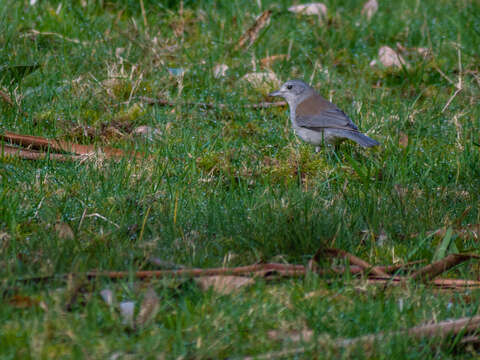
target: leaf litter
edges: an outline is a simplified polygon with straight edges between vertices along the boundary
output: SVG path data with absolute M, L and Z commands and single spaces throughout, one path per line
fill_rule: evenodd
M 251 285 L 255 282 L 253 278 L 237 276 L 205 276 L 199 277 L 195 279 L 196 283 L 204 290 L 209 290 L 210 288 L 219 293 L 224 295 L 233 293 L 241 288 L 246 286 Z
M 288 11 L 302 15 L 316 15 L 321 19 L 327 16 L 327 8 L 325 4 L 321 3 L 309 3 L 307 4 L 295 5 L 288 7 Z
M 377 0 L 368 0 L 364 5 L 362 9 L 362 15 L 366 16 L 366 17 L 369 21 L 375 14 L 378 10 L 378 5 L 379 7 Z

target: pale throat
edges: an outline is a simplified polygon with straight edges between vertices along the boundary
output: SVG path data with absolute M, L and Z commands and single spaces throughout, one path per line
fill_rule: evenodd
M 289 106 L 290 115 L 290 119 L 293 127 L 298 127 L 296 120 L 296 110 L 297 106 L 312 95 L 306 92 L 303 93 L 299 95 L 298 95 L 294 98 L 287 98 L 286 100 Z

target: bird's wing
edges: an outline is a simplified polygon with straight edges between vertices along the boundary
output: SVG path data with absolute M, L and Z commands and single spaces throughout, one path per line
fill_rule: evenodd
M 315 95 L 307 99 L 297 106 L 295 119 L 298 126 L 312 129 L 331 128 L 335 128 L 353 131 L 358 131 L 357 127 L 345 113 L 333 104 L 329 102 L 321 96 L 315 94 Z

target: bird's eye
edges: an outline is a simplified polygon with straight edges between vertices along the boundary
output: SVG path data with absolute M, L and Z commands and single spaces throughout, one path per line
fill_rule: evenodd
M 292 85 L 288 85 L 285 87 L 289 90 L 291 90 L 293 86 Z

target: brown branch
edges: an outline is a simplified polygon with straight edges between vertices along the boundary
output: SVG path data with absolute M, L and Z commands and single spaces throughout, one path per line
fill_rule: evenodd
M 12 100 L 8 94 L 0 89 L 0 99 L 1 99 L 9 105 L 12 106 L 14 106 L 14 104 Z
M 238 51 L 242 48 L 248 49 L 257 39 L 260 31 L 266 26 L 268 25 L 270 18 L 272 14 L 272 11 L 266 10 L 257 18 L 255 22 L 240 38 L 234 48 L 234 51 Z
M 65 36 L 58 33 L 50 32 L 41 32 L 35 29 L 31 29 L 30 31 L 23 34 L 19 37 L 27 37 L 46 36 L 50 36 L 59 38 L 65 41 L 77 44 L 88 45 L 91 43 L 87 41 L 81 41 L 77 39 L 65 37 Z
M 309 271 L 305 266 L 300 265 L 270 263 L 268 264 L 259 264 L 229 268 L 185 269 L 140 271 L 133 273 L 133 276 L 139 279 L 145 279 L 169 277 L 192 277 L 221 275 L 243 275 L 268 277 L 268 276 L 277 274 L 283 277 L 296 277 L 305 276 Z M 328 275 L 333 273 L 342 274 L 348 271 L 353 275 L 364 274 L 364 269 L 355 265 L 347 267 L 338 266 L 328 269 L 321 269 L 316 273 L 320 275 Z M 91 271 L 86 274 L 91 279 L 99 277 L 108 277 L 112 279 L 122 279 L 130 276 L 131 272 L 121 271 Z M 377 266 L 385 272 L 394 272 L 403 269 L 407 269 L 419 262 L 413 262 L 401 265 Z M 45 281 L 54 278 L 69 277 L 72 274 L 63 274 L 61 275 L 55 275 L 35 277 L 20 279 L 18 281 Z
M 474 258 L 476 259 L 480 259 L 480 255 L 470 254 L 451 254 L 438 261 L 428 265 L 422 268 L 411 275 L 411 278 L 415 280 L 420 280 L 425 282 L 430 280 L 442 273 L 459 264 L 466 261 Z
M 325 341 L 319 340 L 316 342 L 323 347 L 331 347 L 335 349 L 351 349 L 361 345 L 367 349 L 371 349 L 374 344 L 389 337 L 400 336 L 407 336 L 419 340 L 425 338 L 440 338 L 453 337 L 460 334 L 467 335 L 477 330 L 480 326 L 480 316 L 475 316 L 471 318 L 463 318 L 452 320 L 447 320 L 434 324 L 421 325 L 401 331 L 389 332 L 380 332 L 376 334 L 370 334 L 350 339 L 339 339 L 325 343 Z M 251 357 L 246 357 L 242 360 L 264 359 L 273 359 L 302 354 L 309 350 L 314 348 L 314 344 L 308 347 L 304 346 L 296 348 L 284 350 Z
M 202 269 L 198 268 L 190 269 L 166 270 L 146 271 L 138 271 L 134 273 L 134 276 L 139 279 L 143 279 L 169 277 L 194 277 L 203 276 L 226 275 L 251 275 L 260 274 L 264 276 L 270 273 L 278 273 L 279 275 L 291 277 L 294 276 L 304 276 L 306 272 L 304 265 L 293 265 L 270 263 L 272 264 L 260 264 L 230 268 L 216 268 Z M 93 272 L 88 272 L 86 276 L 90 278 L 103 277 L 107 277 L 111 279 L 120 279 L 129 277 L 131 274 L 126 271 L 95 271 Z
M 473 280 L 459 279 L 445 279 L 441 278 L 439 279 L 434 279 L 430 282 L 434 285 L 440 288 L 447 289 L 463 289 L 476 288 L 480 288 L 480 281 Z
M 292 277 L 305 276 L 308 271 L 306 267 L 302 265 L 283 264 L 273 263 L 267 264 L 259 264 L 229 268 L 186 269 L 168 270 L 138 271 L 133 275 L 140 279 L 168 277 L 194 277 L 203 276 L 226 275 L 242 275 L 265 276 L 273 274 L 277 274 L 283 277 Z M 353 275 L 365 273 L 365 268 L 354 265 L 348 268 L 342 267 L 338 267 L 330 269 L 322 269 L 316 274 L 325 275 L 333 272 L 338 273 L 344 273 L 348 271 Z M 109 271 L 103 272 L 90 272 L 86 275 L 91 278 L 98 277 L 106 277 L 114 279 L 120 279 L 130 276 L 130 272 L 120 271 Z M 404 265 L 382 266 L 376 268 L 381 271 L 392 272 L 411 266 L 418 262 L 413 262 Z M 388 273 L 385 277 L 389 278 Z
M 217 103 L 194 102 L 178 103 L 172 102 L 165 99 L 147 97 L 143 96 L 139 96 L 137 99 L 147 104 L 152 105 L 156 105 L 174 107 L 178 105 L 182 105 L 192 107 L 196 106 L 210 109 L 217 108 L 221 109 L 229 107 L 229 104 Z M 246 104 L 241 106 L 245 108 L 260 109 L 274 107 L 280 107 L 285 106 L 288 104 L 282 100 L 277 102 L 262 102 L 254 104 Z
M 27 160 L 42 160 L 47 158 L 58 161 L 73 161 L 82 159 L 82 156 L 72 155 L 68 155 L 52 153 L 47 153 L 39 151 L 31 150 L 27 149 L 23 149 L 16 147 L 5 145 L 0 145 L 0 157 L 16 157 Z
M 89 155 L 95 153 L 104 153 L 106 157 L 111 158 L 118 159 L 126 155 L 122 150 L 110 147 L 98 148 L 93 145 L 84 145 L 58 140 L 53 140 L 42 137 L 18 134 L 6 131 L 2 134 L 0 134 L 0 140 L 7 141 L 18 145 L 35 149 L 45 150 L 50 149 L 63 152 L 70 152 L 79 155 Z M 132 153 L 136 158 L 140 158 L 142 156 L 137 153 Z
M 388 277 L 388 274 L 386 272 L 379 268 L 371 265 L 365 261 L 345 251 L 339 249 L 329 248 L 320 248 L 314 256 L 314 260 L 315 259 L 323 254 L 325 254 L 334 257 L 342 257 L 347 259 L 350 264 L 358 266 L 366 272 L 370 272 L 375 275 L 380 276 Z
M 480 281 L 463 279 L 456 279 L 440 278 L 431 280 L 428 284 L 433 286 L 436 288 L 446 290 L 457 290 L 476 289 L 480 289 Z M 410 278 L 406 277 L 397 276 L 393 277 L 386 277 L 372 276 L 365 280 L 369 285 L 377 285 L 406 286 L 407 282 Z

